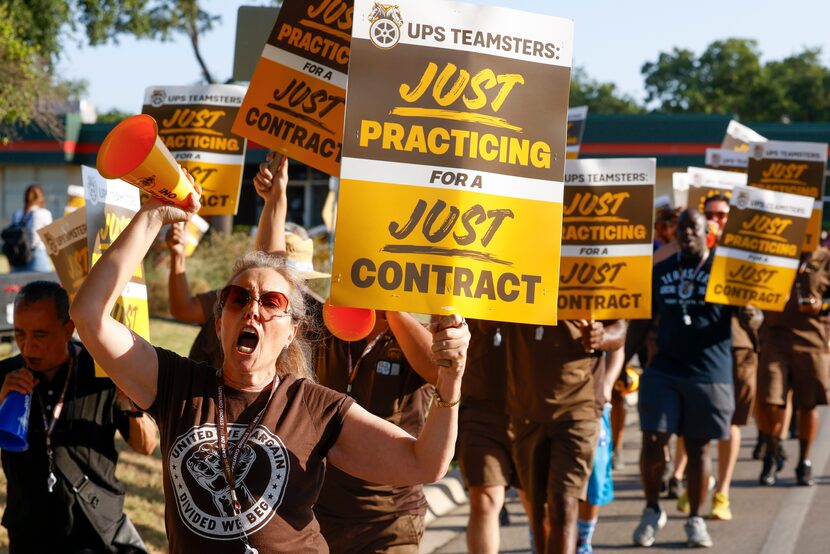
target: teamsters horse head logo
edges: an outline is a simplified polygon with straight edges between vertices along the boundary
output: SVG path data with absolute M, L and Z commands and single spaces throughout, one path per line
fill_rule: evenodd
M 377 47 L 384 50 L 388 50 L 396 46 L 400 40 L 401 34 L 401 28 L 404 23 L 401 14 L 399 6 L 390 4 L 375 3 L 367 18 L 371 23 L 369 31 L 370 41 Z

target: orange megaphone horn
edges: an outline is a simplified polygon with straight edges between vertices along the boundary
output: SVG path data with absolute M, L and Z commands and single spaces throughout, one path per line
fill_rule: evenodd
M 184 204 L 188 195 L 195 192 L 194 188 L 159 136 L 157 123 L 153 117 L 145 114 L 140 114 L 126 118 L 109 132 L 98 151 L 96 163 L 99 172 L 105 179 L 122 179 L 148 193 L 175 204 Z

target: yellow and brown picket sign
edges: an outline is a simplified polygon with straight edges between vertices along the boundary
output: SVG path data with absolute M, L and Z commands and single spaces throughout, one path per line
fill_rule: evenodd
M 567 129 L 567 144 L 566 155 L 567 159 L 578 159 L 579 153 L 583 138 L 588 111 L 588 106 L 580 106 L 578 107 L 569 108 L 568 112 Z
M 568 91 L 572 53 L 572 21 L 504 9 L 441 1 L 426 3 L 408 0 L 391 5 L 357 0 L 355 12 L 332 283 L 333 304 L 438 314 L 460 312 L 469 317 L 555 325 L 559 266 Z
M 159 137 L 178 163 L 184 167 L 202 189 L 200 214 L 204 216 L 215 215 L 234 215 L 237 211 L 246 150 L 246 140 L 232 132 L 231 128 L 240 108 L 246 89 L 237 85 L 207 85 L 186 87 L 150 87 L 146 89 L 142 111 L 156 119 Z
M 730 203 L 730 214 L 714 259 L 706 292 L 706 302 L 739 306 L 751 305 L 765 310 L 782 311 L 786 303 L 798 268 L 803 238 L 813 207 L 813 200 L 808 197 L 748 187 L 735 187 Z
M 90 260 L 87 239 L 86 207 L 80 207 L 37 231 L 40 236 L 53 263 L 58 279 L 72 301 L 88 273 Z
M 815 251 L 818 246 L 821 232 L 822 204 L 825 170 L 827 162 L 828 143 L 789 142 L 781 141 L 767 141 L 750 145 L 750 156 L 748 168 L 748 185 L 764 189 L 805 196 L 813 199 L 813 210 L 803 240 L 803 250 L 807 252 Z
M 705 155 L 705 165 L 707 168 L 725 171 L 741 173 L 747 173 L 749 154 L 748 150 L 738 151 L 720 148 L 707 148 Z
M 653 211 L 642 207 L 653 204 L 656 169 L 656 159 L 632 159 L 570 160 L 566 163 L 565 176 L 562 247 L 558 311 L 559 319 L 647 319 L 651 317 L 651 292 Z
M 333 176 L 339 176 L 342 152 L 345 93 L 349 63 L 353 9 L 352 0 L 314 0 L 306 2 L 284 2 L 257 66 L 241 109 L 234 123 L 233 131 L 269 148 Z
M 687 171 L 689 188 L 688 192 L 687 207 L 694 208 L 702 213 L 707 199 L 713 196 L 724 195 L 727 199 L 731 198 L 732 190 L 737 186 L 746 186 L 747 178 L 745 173 L 695 167 L 688 167 Z
M 750 144 L 766 142 L 766 138 L 747 126 L 742 124 L 735 120 L 730 120 L 721 143 L 721 149 L 742 152 L 749 151 Z
M 82 171 L 86 201 L 87 248 L 90 256 L 90 267 L 96 263 L 101 256 L 127 226 L 140 207 L 139 189 L 120 180 L 106 180 L 93 168 L 82 166 Z M 137 266 L 131 278 L 117 299 L 111 316 L 145 339 L 149 341 L 149 315 L 147 289 L 142 263 Z M 96 362 L 96 375 L 103 377 L 107 376 Z

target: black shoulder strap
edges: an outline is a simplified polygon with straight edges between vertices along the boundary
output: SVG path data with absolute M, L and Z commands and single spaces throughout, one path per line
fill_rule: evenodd
M 74 492 L 78 492 L 87 486 L 97 486 L 90 482 L 87 476 L 83 473 L 78 465 L 69 454 L 64 446 L 54 446 L 54 466 L 58 473 L 64 477 Z

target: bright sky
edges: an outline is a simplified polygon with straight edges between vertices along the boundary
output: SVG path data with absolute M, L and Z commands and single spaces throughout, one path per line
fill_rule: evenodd
M 830 3 L 826 0 L 781 0 L 667 2 L 663 0 L 584 0 L 561 3 L 544 0 L 473 0 L 473 3 L 503 6 L 573 19 L 575 23 L 575 65 L 584 67 L 593 79 L 615 82 L 621 90 L 640 98 L 644 95 L 640 68 L 644 62 L 656 60 L 658 53 L 679 46 L 700 53 L 711 41 L 732 37 L 757 39 L 764 59 L 780 59 L 807 47 L 821 46 L 824 51 L 823 62 L 830 66 L 830 41 L 827 24 L 830 19 Z M 182 35 L 173 42 L 137 41 L 125 36 L 119 39 L 119 44 L 92 48 L 67 43 L 67 52 L 60 66 L 64 77 L 89 80 L 89 96 L 101 113 L 115 107 L 131 113 L 140 111 L 144 88 L 155 85 L 184 85 L 196 83 L 201 75 L 187 39 Z M 262 1 L 204 0 L 205 10 L 222 16 L 222 20 L 216 29 L 200 38 L 203 54 L 216 78 L 222 80 L 229 78 L 232 71 L 237 9 L 241 5 L 269 5 Z

